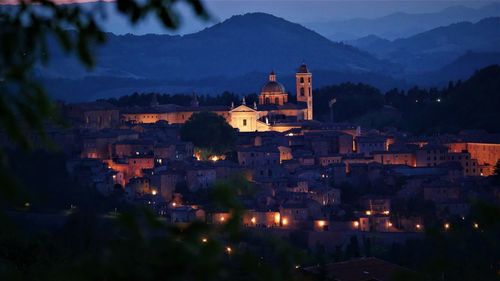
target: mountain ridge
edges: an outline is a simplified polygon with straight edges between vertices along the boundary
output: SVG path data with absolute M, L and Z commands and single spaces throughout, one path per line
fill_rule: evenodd
M 404 12 L 397 12 L 385 16 L 374 18 L 358 18 L 339 21 L 332 21 L 321 23 L 304 23 L 305 26 L 314 30 L 328 38 L 335 41 L 348 41 L 358 39 L 372 34 L 383 38 L 392 40 L 411 36 L 441 26 L 463 21 L 477 21 L 483 18 L 500 15 L 500 3 L 494 2 L 479 8 L 470 8 L 462 6 L 455 6 L 449 7 L 437 12 L 412 14 Z
M 358 72 L 389 71 L 397 66 L 378 59 L 366 52 L 345 44 L 333 42 L 315 32 L 300 25 L 272 15 L 261 13 L 249 13 L 241 16 L 234 16 L 223 22 L 193 34 L 185 35 L 119 35 L 107 34 L 108 39 L 105 45 L 96 49 L 96 68 L 111 73 L 127 73 L 134 77 L 158 79 L 172 78 L 193 79 L 214 76 L 238 76 L 254 71 L 269 71 L 273 69 L 283 73 L 292 73 L 305 60 L 311 68 L 317 70 L 331 70 L 349 72 Z M 52 77 L 76 78 L 88 75 L 83 72 L 68 73 L 67 69 L 72 69 L 75 62 L 62 56 L 56 56 L 52 64 L 46 69 L 40 69 L 39 74 L 52 73 Z M 220 61 L 223 57 L 224 63 Z

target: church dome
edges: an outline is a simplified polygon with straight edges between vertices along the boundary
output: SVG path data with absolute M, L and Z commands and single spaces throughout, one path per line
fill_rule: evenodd
M 276 81 L 268 81 L 263 87 L 261 91 L 262 92 L 272 92 L 276 93 L 277 92 L 281 93 L 285 93 L 285 89 L 283 85 L 280 83 Z

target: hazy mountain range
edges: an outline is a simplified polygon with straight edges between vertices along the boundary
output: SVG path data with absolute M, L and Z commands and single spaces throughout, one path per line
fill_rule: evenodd
M 275 69 L 279 78 L 289 90 L 293 90 L 293 75 L 298 65 L 305 61 L 314 73 L 314 83 L 315 87 L 348 81 L 369 83 L 384 90 L 395 87 L 409 87 L 417 81 L 423 85 L 431 85 L 453 79 L 465 78 L 476 69 L 498 61 L 496 52 L 500 49 L 500 18 L 488 18 L 475 23 L 460 23 L 434 29 L 408 38 L 391 41 L 372 36 L 351 42 L 358 48 L 342 43 L 333 42 L 302 26 L 268 14 L 260 13 L 250 13 L 232 18 L 196 33 L 182 36 L 160 35 L 108 35 L 107 43 L 96 51 L 97 66 L 92 73 L 79 66 L 75 59 L 68 59 L 59 52 L 54 52 L 49 67 L 39 67 L 36 73 L 45 80 L 53 96 L 76 100 L 123 95 L 136 91 L 219 93 L 226 90 L 242 93 L 259 92 L 262 84 L 266 81 L 268 72 Z M 67 94 L 68 90 L 74 93 L 70 98 Z M 447 74 L 439 73 L 443 68 Z
M 160 35 L 118 35 L 108 34 L 106 44 L 98 48 L 96 55 L 99 74 L 154 79 L 178 79 L 191 80 L 217 76 L 234 77 L 257 71 L 269 71 L 274 70 L 280 73 L 291 73 L 305 60 L 311 68 L 318 70 L 331 70 L 347 72 L 387 72 L 396 67 L 387 62 L 384 62 L 365 52 L 345 44 L 333 42 L 302 26 L 271 15 L 260 13 L 253 13 L 234 17 L 196 33 L 182 36 Z M 78 78 L 86 74 L 72 67 L 73 61 L 65 59 L 64 56 L 56 56 L 49 68 L 43 71 L 45 76 Z
M 500 52 L 500 17 L 493 17 L 480 20 L 476 23 L 466 22 L 457 23 L 442 27 L 435 28 L 425 32 L 406 38 L 398 39 L 391 41 L 372 35 L 352 41 L 347 42 L 347 43 L 373 54 L 382 59 L 386 59 L 397 64 L 404 66 L 405 70 L 410 73 L 432 71 L 451 63 L 459 57 L 470 51 L 478 53 L 485 53 Z
M 386 16 L 370 19 L 363 18 L 324 22 L 306 23 L 304 25 L 313 30 L 334 41 L 339 41 L 352 40 L 371 35 L 375 35 L 382 38 L 392 40 L 400 38 L 407 37 L 441 26 L 464 21 L 468 21 L 475 22 L 487 17 L 496 17 L 500 16 L 500 3 L 495 2 L 477 9 L 461 6 L 453 6 L 438 12 L 414 14 L 401 12 L 390 14 Z

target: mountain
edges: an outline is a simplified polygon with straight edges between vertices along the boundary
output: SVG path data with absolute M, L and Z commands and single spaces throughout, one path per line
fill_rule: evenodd
M 365 36 L 357 39 L 356 40 L 352 40 L 346 41 L 347 44 L 374 54 L 381 52 L 384 48 L 390 47 L 391 41 L 372 34 L 372 35 Z
M 491 65 L 500 65 L 500 52 L 483 53 L 473 52 L 467 52 L 449 64 L 448 64 L 436 71 L 410 76 L 408 79 L 421 86 L 443 85 L 449 81 L 464 80 L 471 76 L 479 69 L 481 69 Z
M 107 34 L 107 43 L 97 49 L 96 56 L 96 73 L 92 74 L 78 68 L 76 61 L 67 58 L 63 55 L 52 56 L 52 63 L 46 68 L 40 69 L 39 74 L 45 77 L 78 78 L 90 75 L 102 75 L 122 77 L 175 80 L 197 80 L 210 77 L 221 79 L 225 77 L 237 77 L 248 73 L 274 70 L 282 74 L 291 74 L 304 60 L 313 71 L 322 70 L 359 73 L 370 72 L 382 72 L 389 73 L 394 66 L 356 48 L 340 43 L 335 43 L 302 26 L 268 14 L 252 13 L 233 17 L 225 21 L 197 33 L 181 36 L 159 35 L 118 35 Z
M 481 19 L 478 23 L 462 22 L 436 28 L 407 38 L 399 39 L 389 42 L 379 39 L 366 40 L 366 39 L 354 41 L 353 44 L 366 51 L 370 52 L 380 58 L 389 60 L 400 65 L 404 66 L 407 73 L 419 73 L 433 71 L 437 70 L 452 62 L 468 52 L 482 53 L 497 52 L 500 50 L 500 17 Z
M 241 76 L 228 78 L 220 77 L 212 77 L 194 80 L 139 79 L 131 77 L 103 76 L 87 76 L 79 79 L 57 78 L 44 78 L 42 82 L 45 88 L 52 98 L 72 102 L 90 101 L 102 98 L 118 97 L 136 92 L 143 93 L 148 93 L 152 92 L 173 94 L 178 93 L 190 94 L 194 92 L 201 94 L 219 94 L 225 91 L 229 91 L 238 94 L 259 93 L 261 88 L 267 81 L 268 73 L 264 72 L 253 72 Z M 367 83 L 385 91 L 395 87 L 402 88 L 409 87 L 404 81 L 394 79 L 390 76 L 372 73 L 345 73 L 333 71 L 314 71 L 313 87 L 317 88 L 342 83 L 348 81 L 354 83 Z M 279 75 L 278 79 L 291 94 L 295 94 L 295 77 L 292 73 L 287 75 Z
M 478 9 L 470 8 L 462 6 L 454 6 L 435 13 L 412 14 L 400 12 L 377 18 L 371 19 L 360 18 L 337 21 L 310 23 L 304 23 L 305 26 L 317 32 L 334 41 L 341 41 L 352 40 L 371 35 L 375 35 L 383 38 L 392 40 L 411 36 L 437 27 L 464 21 L 470 21 L 474 22 L 487 17 L 494 17 L 500 15 L 500 3 L 496 2 L 484 6 Z

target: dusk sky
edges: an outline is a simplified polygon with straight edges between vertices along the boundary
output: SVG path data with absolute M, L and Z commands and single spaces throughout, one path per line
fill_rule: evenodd
M 215 20 L 222 21 L 234 15 L 252 12 L 263 12 L 272 14 L 294 22 L 303 23 L 332 21 L 356 18 L 375 18 L 398 12 L 415 13 L 430 13 L 439 11 L 454 6 L 462 6 L 478 8 L 495 1 L 416 1 L 412 0 L 388 1 L 371 0 L 367 1 L 326 0 L 320 1 L 292 1 L 288 0 L 266 1 L 248 1 L 234 0 L 230 1 L 210 0 L 205 0 L 204 3 L 213 16 Z M 180 29 L 179 33 L 190 33 L 201 29 L 212 24 L 208 23 L 204 24 L 196 20 L 193 20 L 192 13 L 182 7 L 185 25 Z M 156 31 L 160 32 L 157 24 L 152 22 L 146 22 L 132 29 L 134 33 L 147 33 L 147 30 Z M 119 25 L 123 24 L 120 19 Z
M 177 5 L 182 14 L 183 26 L 176 32 L 182 34 L 196 32 L 217 22 L 224 20 L 234 15 L 252 12 L 263 12 L 272 14 L 294 22 L 303 23 L 334 21 L 356 18 L 375 18 L 398 12 L 413 13 L 431 13 L 455 6 L 462 6 L 474 8 L 479 8 L 495 1 L 453 1 L 443 0 L 431 1 L 423 0 L 419 1 L 411 0 L 384 1 L 376 0 L 355 1 L 339 0 L 305 1 L 300 0 L 296 1 L 284 0 L 265 1 L 261 0 L 248 1 L 244 0 L 205 0 L 203 2 L 213 17 L 214 22 L 201 22 L 193 17 L 193 13 L 188 9 L 184 3 Z M 127 33 L 143 34 L 148 33 L 167 33 L 155 19 L 146 20 L 133 28 L 122 16 L 117 16 L 113 6 L 108 8 L 110 16 L 104 27 L 109 31 L 122 34 Z M 77 2 L 94 2 L 86 0 L 56 0 L 60 3 Z M 13 3 L 17 0 L 6 0 L 1 3 Z

